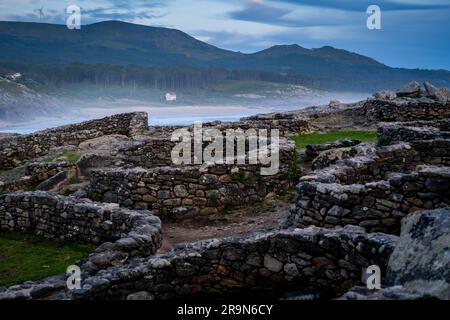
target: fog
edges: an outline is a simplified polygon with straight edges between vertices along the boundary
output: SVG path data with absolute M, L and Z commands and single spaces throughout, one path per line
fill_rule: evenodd
M 0 133 L 18 133 L 23 134 L 54 127 L 103 117 L 119 113 L 142 111 L 149 113 L 149 125 L 188 125 L 196 121 L 234 121 L 246 116 L 264 113 L 279 112 L 300 109 L 310 106 L 328 104 L 330 100 L 338 100 L 342 102 L 355 102 L 367 98 L 369 94 L 317 91 L 298 86 L 285 86 L 281 88 L 277 85 L 273 90 L 239 90 L 216 92 L 218 91 L 201 90 L 185 92 L 177 92 L 177 101 L 165 101 L 165 91 L 134 90 L 125 94 L 113 88 L 102 90 L 83 88 L 66 92 L 46 94 L 39 94 L 39 99 L 31 100 L 36 102 L 31 104 L 28 96 L 26 100 L 21 97 L 4 102 L 0 106 L 4 112 L 0 113 Z

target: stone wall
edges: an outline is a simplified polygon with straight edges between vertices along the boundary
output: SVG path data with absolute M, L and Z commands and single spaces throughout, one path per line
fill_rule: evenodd
M 355 146 L 361 144 L 361 141 L 357 140 L 349 139 L 342 139 L 344 140 L 339 140 L 334 142 L 328 143 L 311 145 L 307 145 L 305 149 L 305 156 L 304 160 L 307 161 L 311 161 L 318 157 L 320 153 L 333 149 L 342 148 L 347 148 Z
M 76 166 L 64 160 L 56 160 L 51 162 L 33 162 L 27 163 L 25 170 L 25 174 L 33 179 L 34 183 L 39 183 L 44 181 L 61 172 L 75 167 Z
M 272 129 L 278 129 L 281 136 L 285 136 L 296 135 L 309 132 L 311 130 L 308 119 L 304 117 L 300 117 L 290 114 L 277 114 L 275 115 L 261 115 L 252 117 L 242 118 L 238 121 L 228 122 L 224 122 L 218 121 L 202 123 L 202 128 L 214 128 L 223 131 L 230 129 L 235 129 L 239 128 L 243 130 L 254 129 L 260 130 L 265 129 L 269 131 Z M 172 132 L 178 129 L 186 128 L 186 126 L 151 126 L 149 129 L 150 134 L 156 137 L 157 136 L 166 138 L 170 138 Z M 192 131 L 193 126 L 189 126 L 190 130 Z
M 77 145 L 84 141 L 106 135 L 116 134 L 129 135 L 129 136 L 137 134 L 148 128 L 148 118 L 146 113 L 129 113 L 115 115 L 97 120 L 88 121 L 73 125 L 64 126 L 37 132 L 32 134 L 7 137 L 0 139 L 0 169 L 6 169 L 15 167 L 19 165 L 24 161 L 46 155 L 51 148 L 59 146 L 72 145 Z
M 31 190 L 43 182 L 59 173 L 66 171 L 67 172 L 76 172 L 75 166 L 67 161 L 61 160 L 56 160 L 51 162 L 47 162 L 35 161 L 27 163 L 24 168 L 20 168 L 20 172 L 17 173 L 18 177 L 8 178 L 0 177 L 0 193 L 6 193 L 24 190 Z
M 291 143 L 280 147 L 280 165 L 279 172 L 274 175 L 266 176 L 259 174 L 263 165 L 241 165 L 237 166 L 225 165 L 214 165 L 175 167 L 160 167 L 152 169 L 135 168 L 131 169 L 116 168 L 91 170 L 89 193 L 90 198 L 107 202 L 117 203 L 128 208 L 143 209 L 153 209 L 166 218 L 173 219 L 181 219 L 214 214 L 231 207 L 262 201 L 269 193 L 287 190 L 291 183 L 290 171 L 293 164 L 294 145 Z
M 377 132 L 378 140 L 387 143 L 402 141 L 427 140 L 440 139 L 450 139 L 450 132 L 448 128 L 448 121 L 421 121 L 423 122 L 390 123 L 384 123 L 379 126 Z
M 386 122 L 399 122 L 422 120 L 427 120 L 434 121 L 440 119 L 450 118 L 450 108 L 449 103 L 443 103 L 424 97 L 417 99 L 408 98 L 396 99 L 368 99 L 363 105 L 363 112 L 369 121 Z
M 177 142 L 173 142 L 168 138 L 157 137 L 153 138 L 147 137 L 115 146 L 112 152 L 113 159 L 121 159 L 124 163 L 142 167 L 151 168 L 162 166 L 169 166 L 173 165 L 171 157 L 171 153 Z
M 292 213 L 295 225 L 300 226 L 316 225 L 331 228 L 338 225 L 345 225 L 349 224 L 362 226 L 370 232 L 384 232 L 392 234 L 399 234 L 401 219 L 412 212 L 428 209 L 445 207 L 450 205 L 450 167 L 419 166 L 416 172 L 409 174 L 393 174 L 386 180 L 363 184 L 342 185 L 338 184 L 312 183 L 300 183 L 297 189 L 299 199 Z
M 45 192 L 20 192 L 0 196 L 0 231 L 14 231 L 32 234 L 48 238 L 62 240 L 69 240 L 84 243 L 100 244 L 89 257 L 76 263 L 81 269 L 82 277 L 94 276 L 100 270 L 114 266 L 121 266 L 129 263 L 131 259 L 153 255 L 160 247 L 162 242 L 161 221 L 149 211 L 142 211 L 138 212 L 120 208 L 116 205 L 95 203 L 88 200 L 83 200 L 60 196 Z M 22 299 L 38 299 L 57 291 L 66 290 L 66 279 L 64 274 L 35 282 L 29 282 L 11 287 L 9 290 L 0 290 L 0 300 Z
M 414 211 L 449 206 L 450 196 L 450 174 L 448 165 L 450 160 L 450 139 L 430 140 L 414 141 L 409 144 L 403 143 L 377 149 L 373 155 L 363 156 L 337 162 L 337 164 L 315 172 L 301 178 L 297 188 L 296 205 L 292 208 L 290 220 L 294 225 L 301 226 L 313 225 L 327 227 L 351 224 L 362 226 L 371 232 L 379 231 L 398 234 L 401 218 Z M 419 166 L 425 163 L 437 166 Z
M 361 228 L 348 227 L 344 229 L 329 230 L 318 228 L 312 228 L 253 235 L 243 238 L 216 239 L 190 244 L 182 245 L 167 255 L 142 259 L 127 267 L 106 269 L 89 278 L 83 280 L 81 289 L 68 293 L 69 299 L 154 299 L 161 300 L 185 297 L 203 297 L 208 299 L 243 296 L 245 297 L 261 295 L 266 298 L 279 298 L 282 294 L 291 291 L 306 291 L 310 288 L 328 298 L 338 296 L 353 285 L 360 283 L 363 270 L 368 266 L 374 264 L 378 265 L 384 274 L 388 259 L 398 237 L 381 234 L 366 234 Z
M 147 211 L 137 212 L 120 208 L 116 205 L 95 203 L 87 199 L 82 200 L 39 191 L 37 192 L 22 192 L 0 195 L 0 231 L 13 231 L 27 233 L 51 239 L 64 240 L 71 240 L 82 243 L 91 243 L 98 244 L 108 241 L 114 241 L 122 238 L 125 233 L 131 236 L 139 230 L 145 230 L 146 225 L 154 225 L 150 233 L 146 234 L 141 232 L 142 237 L 137 235 L 134 240 L 140 243 L 141 247 L 136 249 L 154 253 L 159 246 L 160 238 L 159 219 Z

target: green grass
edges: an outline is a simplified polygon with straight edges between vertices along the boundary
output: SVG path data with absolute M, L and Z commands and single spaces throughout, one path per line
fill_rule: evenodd
M 71 164 L 75 164 L 78 160 L 80 157 L 80 155 L 75 151 L 67 151 L 45 159 L 45 163 L 46 161 L 47 163 L 55 161 L 56 159 L 63 158 L 67 159 L 67 161 Z
M 292 137 L 292 140 L 294 140 L 297 148 L 304 149 L 307 145 L 318 144 L 322 144 L 332 142 L 343 139 L 349 138 L 363 141 L 364 142 L 377 142 L 377 135 L 376 131 L 367 131 L 345 130 L 340 131 L 335 131 L 323 133 L 315 133 L 303 135 Z
M 74 243 L 46 240 L 34 236 L 17 233 L 0 233 L 0 286 L 8 286 L 21 283 L 30 280 L 39 280 L 54 275 L 65 273 L 68 266 L 89 255 L 96 248 L 91 245 L 82 245 Z

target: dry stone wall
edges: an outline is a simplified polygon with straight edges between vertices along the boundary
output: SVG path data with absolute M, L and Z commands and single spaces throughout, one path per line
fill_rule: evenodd
M 450 118 L 450 102 L 444 103 L 424 97 L 416 99 L 409 98 L 395 99 L 369 99 L 362 105 L 363 112 L 368 120 L 380 122 L 401 122 L 421 120 L 427 120 L 434 121 L 440 119 L 445 119 Z
M 90 175 L 90 185 L 88 193 L 90 198 L 107 202 L 118 203 L 123 206 L 136 209 L 153 209 L 166 218 L 173 219 L 181 219 L 214 214 L 233 206 L 243 205 L 260 201 L 271 192 L 283 191 L 289 188 L 291 181 L 289 174 L 292 162 L 293 145 L 289 144 L 286 148 L 280 150 L 280 166 L 279 171 L 276 175 L 264 176 L 260 174 L 261 165 L 242 165 L 236 167 L 229 165 L 214 165 L 179 167 L 160 167 L 152 169 L 135 168 L 131 169 L 118 168 L 93 170 Z
M 32 234 L 52 239 L 76 241 L 82 243 L 100 244 L 89 257 L 77 263 L 81 270 L 83 277 L 93 276 L 101 270 L 113 266 L 125 265 L 132 259 L 153 255 L 160 247 L 162 242 L 161 225 L 160 219 L 148 211 L 135 212 L 112 205 L 95 203 L 88 200 L 82 200 L 54 195 L 46 192 L 20 192 L 0 196 L 0 231 L 14 231 Z M 11 287 L 7 290 L 0 291 L 0 300 L 31 299 L 39 299 L 58 291 L 67 289 L 65 275 L 61 275 L 34 282 L 29 282 Z
M 362 226 L 370 232 L 380 231 L 390 233 L 399 234 L 400 220 L 409 213 L 420 210 L 444 207 L 450 204 L 450 173 L 449 169 L 450 140 L 432 140 L 430 141 L 416 141 L 411 144 L 400 144 L 378 149 L 376 154 L 370 157 L 358 157 L 348 160 L 340 161 L 335 165 L 315 172 L 309 176 L 302 177 L 297 188 L 297 197 L 295 205 L 291 211 L 291 223 L 298 226 L 304 226 L 313 225 L 327 227 L 350 224 Z M 421 163 L 429 163 L 437 166 L 420 166 Z
M 422 122 L 392 123 L 387 123 L 381 124 L 378 128 L 377 133 L 379 141 L 382 141 L 388 143 L 403 141 L 427 140 L 440 139 L 450 139 L 450 131 L 448 127 L 449 121 L 424 121 Z
M 138 212 L 120 208 L 116 205 L 95 203 L 86 199 L 82 200 L 69 197 L 64 197 L 50 193 L 36 191 L 38 192 L 22 192 L 0 195 L 0 225 L 2 231 L 14 231 L 32 234 L 51 239 L 76 241 L 82 243 L 91 243 L 98 244 L 119 239 L 126 234 L 132 233 L 142 226 L 153 224 L 158 227 L 160 223 L 158 218 L 153 216 L 151 212 L 146 211 Z M 156 235 L 150 234 L 148 239 L 144 237 L 140 240 L 146 240 L 151 247 L 142 243 L 142 249 L 154 253 L 158 247 L 158 231 L 156 227 L 153 231 Z
M 279 298 L 283 292 L 314 289 L 329 297 L 336 297 L 352 286 L 360 283 L 362 272 L 368 265 L 377 264 L 384 273 L 390 255 L 398 237 L 381 234 L 367 234 L 360 228 L 350 226 L 344 229 L 329 230 L 318 228 L 311 228 L 252 235 L 245 238 L 216 239 L 190 244 L 182 245 L 167 255 L 141 259 L 130 266 L 105 269 L 94 276 L 83 280 L 81 289 L 68 293 L 69 299 L 151 299 L 162 300 L 185 297 L 205 297 L 211 300 L 218 297 L 245 295 Z
M 239 121 L 227 122 L 216 121 L 203 123 L 202 128 L 212 128 L 224 131 L 228 129 L 235 129 L 239 128 L 243 130 L 254 129 L 260 130 L 264 129 L 269 131 L 272 129 L 278 129 L 281 136 L 287 136 L 305 133 L 311 131 L 308 119 L 304 117 L 300 117 L 292 114 L 280 114 L 273 115 L 262 115 L 253 117 L 241 118 Z M 168 138 L 170 138 L 172 132 L 178 129 L 185 128 L 187 126 L 153 126 L 149 128 L 150 135 Z M 190 126 L 190 131 L 192 131 L 194 127 Z
M 148 117 L 146 113 L 128 113 L 115 115 L 98 120 L 88 121 L 73 125 L 64 126 L 37 132 L 32 134 L 0 138 L 0 168 L 3 169 L 13 168 L 19 165 L 24 161 L 46 155 L 51 148 L 59 146 L 73 145 L 77 145 L 84 141 L 105 135 L 118 134 L 133 136 L 148 128 Z

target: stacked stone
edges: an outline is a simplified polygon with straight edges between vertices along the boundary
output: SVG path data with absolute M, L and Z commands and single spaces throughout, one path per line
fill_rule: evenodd
M 414 211 L 449 206 L 449 195 L 450 179 L 448 163 L 449 155 L 448 140 L 432 140 L 430 141 L 417 141 L 410 145 L 404 143 L 381 148 L 372 156 L 358 157 L 348 160 L 340 161 L 335 165 L 318 171 L 309 176 L 302 177 L 297 188 L 297 198 L 296 203 L 291 212 L 291 221 L 294 225 L 303 226 L 313 225 L 327 227 L 351 224 L 362 226 L 371 232 L 379 231 L 398 234 L 400 226 L 400 220 L 409 213 Z M 413 168 L 422 163 L 430 163 L 442 166 L 418 166 L 414 172 Z
M 424 122 L 422 126 L 418 126 L 418 123 L 397 123 L 384 123 L 379 126 L 377 132 L 379 142 L 380 141 L 385 141 L 389 143 L 403 141 L 407 142 L 411 141 L 420 140 L 449 139 L 450 139 L 450 131 L 444 131 L 440 130 L 440 122 Z
M 204 123 L 202 125 L 203 128 L 213 128 L 224 132 L 228 129 L 237 129 L 239 128 L 243 130 L 254 129 L 258 130 L 265 129 L 269 131 L 272 129 L 278 129 L 281 136 L 288 136 L 310 132 L 311 130 L 308 119 L 304 117 L 298 117 L 294 115 L 285 113 L 279 113 L 272 115 L 263 115 L 252 117 L 242 118 L 238 121 L 226 122 L 217 121 Z M 187 127 L 179 126 L 153 126 L 149 129 L 151 135 L 157 137 L 170 138 L 173 131 Z M 188 130 L 192 131 L 194 127 L 190 126 Z
M 238 171 L 234 172 L 232 167 L 224 165 L 208 166 L 203 173 L 199 167 L 184 167 L 180 168 L 166 167 L 161 167 L 153 169 L 101 169 L 91 171 L 89 197 L 107 202 L 118 203 L 123 206 L 136 209 L 154 209 L 160 215 L 170 219 L 182 219 L 215 214 L 227 208 L 234 206 L 255 203 L 264 199 L 268 193 L 287 190 L 290 182 L 285 169 L 281 169 L 278 174 L 269 176 L 260 176 L 261 167 L 256 165 L 240 166 Z
M 132 258 L 153 255 L 162 244 L 161 221 L 149 211 L 136 212 L 111 205 L 95 203 L 88 200 L 81 200 L 55 195 L 45 192 L 19 192 L 0 196 L 0 231 L 15 231 L 37 235 L 45 238 L 63 240 L 71 240 L 83 243 L 101 244 L 86 260 L 77 263 L 85 276 L 95 274 L 100 270 L 115 265 L 122 265 Z M 65 277 L 57 276 L 36 283 L 28 282 L 23 285 L 15 286 L 7 292 L 0 293 L 0 299 L 29 298 L 39 298 L 61 289 Z
M 106 135 L 117 134 L 128 135 L 130 136 L 138 133 L 144 128 L 148 128 L 148 121 L 146 113 L 129 113 L 115 115 L 98 120 L 88 121 L 73 125 L 64 126 L 37 132 L 32 134 L 9 137 L 0 139 L 0 169 L 6 169 L 13 168 L 19 165 L 24 161 L 46 155 L 51 148 L 59 146 L 76 145 L 84 141 Z
M 155 299 L 162 300 L 189 296 L 206 295 L 211 299 L 216 295 L 223 297 L 246 293 L 255 296 L 259 294 L 276 298 L 289 290 L 298 291 L 314 288 L 330 297 L 334 297 L 342 293 L 354 284 L 360 283 L 361 269 L 376 263 L 384 272 L 389 257 L 395 245 L 397 237 L 381 234 L 366 234 L 361 228 L 348 227 L 343 229 L 329 230 L 317 228 L 300 229 L 253 235 L 243 238 L 214 239 L 180 246 L 168 255 L 143 259 L 127 267 L 110 268 L 82 281 L 83 288 L 70 293 L 70 299 Z
M 143 139 L 135 140 L 131 142 L 122 144 L 113 149 L 112 156 L 116 159 L 121 159 L 124 163 L 150 168 L 162 166 L 169 166 L 173 165 L 171 157 L 171 153 L 176 143 L 169 138 L 163 138 L 159 137 L 153 138 L 148 137 Z
M 44 181 L 61 172 L 76 167 L 65 160 L 57 160 L 50 162 L 31 162 L 26 164 L 25 170 L 25 174 L 31 177 L 35 183 L 43 182 Z
M 120 239 L 123 234 L 134 232 L 134 228 L 140 227 L 137 220 L 144 223 L 147 219 L 157 226 L 160 220 L 149 212 L 135 212 L 112 205 L 94 203 L 88 199 L 81 200 L 57 195 L 45 192 L 19 192 L 0 196 L 0 226 L 2 231 L 17 231 L 36 235 L 51 239 L 64 240 L 73 240 L 78 242 L 99 244 L 103 242 Z M 159 241 L 155 241 L 154 248 L 148 251 L 155 251 Z
M 344 140 L 340 140 L 333 142 L 329 143 L 312 145 L 308 145 L 306 146 L 305 155 L 305 161 L 311 161 L 318 157 L 320 153 L 321 153 L 328 150 L 340 148 L 346 148 L 355 146 L 360 144 L 362 142 L 358 140 L 348 139 L 342 139 Z
M 443 103 L 426 98 L 424 99 L 396 99 L 392 100 L 376 99 L 370 99 L 362 105 L 367 119 L 371 121 L 384 122 L 400 122 L 420 120 L 426 120 L 433 121 L 433 120 L 450 118 L 450 113 L 449 102 Z

